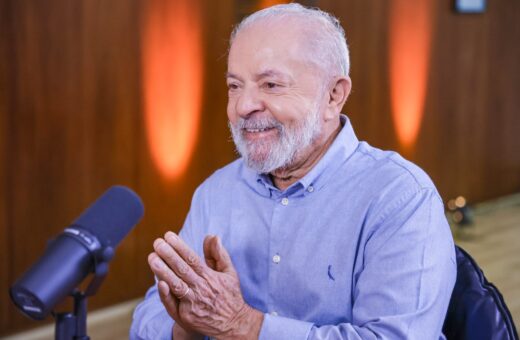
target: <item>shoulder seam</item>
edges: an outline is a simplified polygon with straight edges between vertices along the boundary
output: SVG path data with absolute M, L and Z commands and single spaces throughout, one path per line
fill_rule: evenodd
M 414 181 L 420 189 L 435 189 L 434 185 L 430 186 L 426 186 L 421 183 L 418 179 L 416 175 L 412 173 L 409 169 L 392 158 L 391 156 L 396 154 L 398 154 L 390 150 L 391 154 L 388 156 L 380 160 L 384 160 L 386 162 L 390 162 L 396 166 L 402 169 L 413 178 Z M 371 157 L 374 161 L 379 161 L 373 155 L 369 153 L 365 150 L 360 149 L 359 152 L 367 156 Z M 421 171 L 425 171 L 423 170 L 421 169 Z

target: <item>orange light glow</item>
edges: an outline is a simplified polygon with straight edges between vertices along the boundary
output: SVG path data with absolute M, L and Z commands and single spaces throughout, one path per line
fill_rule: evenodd
M 169 179 L 175 178 L 182 174 L 188 165 L 196 143 L 201 110 L 203 65 L 201 34 L 201 22 L 198 0 L 149 0 L 145 11 L 142 40 L 143 85 L 146 132 L 152 158 L 162 175 Z
M 260 9 L 262 9 L 276 5 L 289 3 L 288 2 L 291 0 L 261 0 L 258 7 Z
M 414 147 L 422 121 L 428 77 L 432 31 L 432 18 L 433 4 L 431 0 L 391 0 L 390 5 L 390 33 L 389 42 L 391 100 L 393 119 L 399 141 L 404 150 L 410 152 Z

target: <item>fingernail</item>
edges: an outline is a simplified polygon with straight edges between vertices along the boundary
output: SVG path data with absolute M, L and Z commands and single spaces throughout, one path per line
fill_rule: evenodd
M 163 264 L 162 261 L 156 259 L 156 260 L 153 261 L 153 265 L 154 265 L 156 269 L 161 269 L 163 268 Z
M 169 241 L 172 240 L 170 241 L 174 241 L 179 237 L 176 234 L 170 231 L 168 231 L 165 235 L 165 239 Z
M 164 252 L 166 252 L 167 251 L 169 247 L 166 243 L 167 242 L 161 242 L 158 246 L 158 250 L 160 250 Z
M 154 248 L 158 247 L 163 240 L 159 238 L 155 240 L 153 244 Z

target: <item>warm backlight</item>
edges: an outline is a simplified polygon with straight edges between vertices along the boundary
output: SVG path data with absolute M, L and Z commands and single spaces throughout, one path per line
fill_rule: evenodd
M 148 0 L 145 8 L 142 41 L 143 83 L 146 132 L 152 158 L 162 175 L 169 179 L 176 178 L 184 172 L 192 155 L 197 139 L 202 97 L 202 85 L 203 63 L 201 43 L 201 22 L 198 1 L 192 0 Z
M 290 2 L 290 0 L 260 0 L 259 3 L 259 8 L 262 9 L 276 5 L 283 4 Z
M 393 119 L 399 141 L 405 152 L 413 149 L 422 121 L 428 79 L 430 52 L 432 32 L 432 0 L 391 0 L 390 5 L 390 31 L 389 44 L 391 100 Z

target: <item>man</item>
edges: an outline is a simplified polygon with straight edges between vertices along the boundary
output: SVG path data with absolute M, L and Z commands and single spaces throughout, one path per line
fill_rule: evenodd
M 227 82 L 229 90 L 228 115 L 231 132 L 241 158 L 214 173 L 195 192 L 189 214 L 179 236 L 171 232 L 154 242 L 154 252 L 147 258 L 158 283 L 149 290 L 144 301 L 136 309 L 130 336 L 135 339 L 185 339 L 198 339 L 204 336 L 225 339 L 442 339 L 441 329 L 456 276 L 453 243 L 443 212 L 443 204 L 434 186 L 424 172 L 395 153 L 382 151 L 358 141 L 346 116 L 339 114 L 351 90 L 348 53 L 343 30 L 336 19 L 321 11 L 294 4 L 275 6 L 258 12 L 245 19 L 233 32 L 229 52 Z

